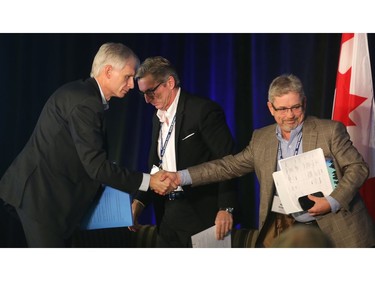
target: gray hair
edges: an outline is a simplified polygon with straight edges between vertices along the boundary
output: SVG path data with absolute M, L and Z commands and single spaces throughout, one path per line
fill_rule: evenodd
M 138 69 L 135 78 L 136 80 L 144 77 L 148 75 L 151 75 L 155 81 L 161 83 L 166 82 L 169 76 L 173 77 L 175 81 L 175 87 L 180 87 L 180 80 L 178 76 L 177 72 L 174 67 L 167 59 L 160 56 L 150 57 L 145 60 Z
M 272 103 L 274 102 L 275 97 L 280 97 L 289 93 L 290 92 L 298 93 L 302 102 L 305 98 L 305 96 L 302 83 L 300 79 L 296 76 L 292 74 L 284 74 L 282 75 L 277 77 L 271 82 L 268 93 L 268 101 Z
M 137 66 L 139 65 L 139 60 L 136 54 L 129 48 L 121 43 L 104 43 L 100 48 L 94 58 L 90 75 L 90 77 L 94 77 L 98 76 L 105 65 L 110 65 L 115 68 L 122 69 L 130 60 L 134 60 Z

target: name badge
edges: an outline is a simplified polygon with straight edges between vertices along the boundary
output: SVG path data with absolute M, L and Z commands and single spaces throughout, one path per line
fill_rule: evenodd
M 155 165 L 153 165 L 153 166 L 150 173 L 152 175 L 158 172 L 159 171 L 160 171 L 159 167 L 158 167 Z

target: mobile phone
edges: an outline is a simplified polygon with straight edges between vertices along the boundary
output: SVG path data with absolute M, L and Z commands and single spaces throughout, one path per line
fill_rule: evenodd
M 298 198 L 299 203 L 304 211 L 305 211 L 313 207 L 315 203 L 314 201 L 313 201 L 308 198 L 308 195 L 303 196 Z M 319 191 L 319 192 L 312 193 L 311 195 L 318 197 L 324 197 L 323 193 Z

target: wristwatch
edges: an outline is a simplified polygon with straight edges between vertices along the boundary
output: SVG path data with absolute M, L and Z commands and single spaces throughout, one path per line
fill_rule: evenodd
M 218 209 L 221 211 L 225 211 L 231 214 L 233 214 L 234 210 L 234 208 L 230 207 L 226 207 L 228 208 L 222 208 Z

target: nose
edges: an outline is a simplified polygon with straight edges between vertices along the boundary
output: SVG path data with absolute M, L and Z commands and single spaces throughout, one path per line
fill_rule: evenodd
M 129 79 L 128 81 L 128 85 L 130 89 L 133 89 L 135 84 L 134 79 Z

